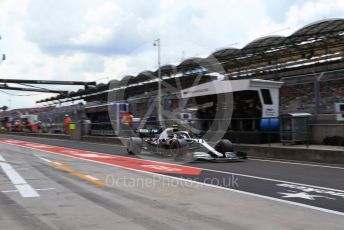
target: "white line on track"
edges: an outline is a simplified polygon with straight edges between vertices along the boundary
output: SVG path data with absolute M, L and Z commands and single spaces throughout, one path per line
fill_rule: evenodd
M 53 190 L 57 188 L 42 188 L 40 189 L 34 189 L 37 191 L 42 191 Z M 5 190 L 0 192 L 4 193 L 17 192 L 20 192 L 17 190 Z
M 0 155 L 0 166 L 9 179 L 12 183 L 18 190 L 22 197 L 26 198 L 31 197 L 38 197 L 40 196 L 26 181 L 23 177 L 21 177 L 19 173 L 8 163 L 7 163 L 5 159 Z
M 50 160 L 39 156 L 37 155 L 35 155 L 36 157 L 44 161 L 50 163 L 54 161 L 52 161 Z M 99 179 L 90 175 L 84 175 L 87 177 L 91 179 L 92 180 L 99 181 Z M 53 162 L 55 163 L 53 164 L 61 165 L 62 165 L 62 164 L 58 162 Z M 36 190 L 38 190 L 37 188 Z M 14 191 L 16 191 L 15 189 Z
M 98 181 L 99 179 L 90 175 L 86 175 L 86 177 L 90 178 L 90 179 Z
M 35 155 L 35 156 L 44 161 L 49 163 L 52 162 L 52 161 L 42 157 L 40 157 L 37 155 Z
M 276 163 L 289 164 L 300 165 L 305 166 L 316 167 L 329 168 L 336 169 L 340 169 L 344 170 L 344 167 L 332 166 L 316 164 L 305 163 L 295 162 L 286 161 L 278 160 L 259 159 L 257 158 L 250 158 L 250 160 L 257 161 L 272 162 Z
M 197 184 L 210 187 L 242 194 L 248 195 L 265 199 L 279 202 L 315 210 L 327 213 L 339 215 L 344 216 L 344 212 L 341 212 L 328 209 L 300 203 L 267 196 L 239 190 L 229 188 L 216 185 L 208 184 L 200 182 L 182 178 L 151 172 L 144 171 L 127 167 L 115 165 L 108 163 L 96 161 L 89 159 L 81 158 L 74 156 L 67 156 L 69 157 L 81 160 L 89 161 L 90 162 L 102 164 L 123 169 L 151 175 L 156 176 L 164 177 L 176 180 L 185 181 L 185 182 Z M 199 169 L 217 172 L 237 175 L 241 175 L 253 178 L 258 178 L 270 180 L 280 182 L 293 184 L 300 185 L 305 185 L 303 184 L 291 182 L 266 178 L 252 176 L 219 171 L 201 168 Z M 45 152 L 50 153 L 57 155 L 62 155 L 48 150 L 40 150 L 30 147 L 26 146 L 22 146 L 22 147 L 37 151 Z M 323 188 L 335 191 L 341 191 L 343 190 L 330 189 L 332 188 L 319 187 L 311 185 L 307 185 L 308 186 L 318 188 Z M 1 142 L 3 143 L 15 146 L 19 146 L 14 144 L 6 142 Z M 171 165 L 177 165 L 176 163 Z M 196 168 L 195 166 L 191 168 Z M 112 154 L 107 154 L 110 155 Z
M 331 188 L 318 186 L 306 184 L 294 182 L 287 181 L 275 179 L 268 178 L 255 176 L 243 174 L 233 172 L 221 171 L 209 169 L 202 168 L 203 171 L 208 171 L 215 172 L 219 173 L 232 175 L 241 176 L 249 178 L 258 179 L 263 180 L 276 182 L 283 183 L 287 183 L 291 184 L 304 186 L 316 188 L 330 190 L 340 192 L 344 192 L 344 190 L 335 189 Z

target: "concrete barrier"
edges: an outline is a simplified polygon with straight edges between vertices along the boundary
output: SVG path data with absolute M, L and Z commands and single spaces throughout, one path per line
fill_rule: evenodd
M 62 134 L 58 134 L 38 133 L 34 133 L 18 132 L 14 132 L 0 131 L 0 134 L 12 135 L 19 136 L 27 136 L 32 137 L 47 138 L 56 139 L 75 140 L 79 140 L 88 142 L 103 143 L 111 144 L 124 145 L 126 144 L 126 138 L 113 137 L 103 136 L 82 136 L 79 138 L 72 137 L 68 135 Z
M 269 158 L 282 159 L 313 162 L 325 163 L 340 164 L 344 164 L 344 148 L 339 148 L 341 147 L 331 149 L 331 146 L 319 146 L 313 145 L 308 147 L 304 146 L 297 146 L 299 145 L 291 146 L 257 145 L 239 144 L 235 144 L 234 147 L 236 151 L 240 151 L 247 152 L 249 157 L 254 157 Z
M 344 136 L 344 124 L 312 124 L 311 126 L 310 124 L 311 141 L 312 143 L 317 144 L 322 144 L 325 137 L 336 136 Z
M 126 140 L 124 138 L 114 137 L 95 136 L 84 136 L 80 139 L 83 141 L 92 142 L 101 143 L 114 144 L 121 145 L 126 143 Z
M 71 138 L 67 135 L 61 134 L 57 134 L 39 133 L 32 133 L 18 132 L 14 132 L 0 131 L 0 134 L 12 135 L 21 136 L 39 137 L 46 138 L 60 139 L 64 139 L 69 140 Z

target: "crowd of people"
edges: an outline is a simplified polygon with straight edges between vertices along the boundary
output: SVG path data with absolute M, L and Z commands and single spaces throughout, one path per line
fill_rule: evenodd
M 316 113 L 316 100 L 315 83 L 309 83 L 297 84 L 281 86 L 280 94 L 280 113 L 303 112 Z M 334 107 L 334 103 L 344 102 L 344 78 L 343 80 L 321 81 L 319 82 L 319 86 L 320 96 L 319 105 L 320 113 L 327 113 L 325 114 L 335 113 Z

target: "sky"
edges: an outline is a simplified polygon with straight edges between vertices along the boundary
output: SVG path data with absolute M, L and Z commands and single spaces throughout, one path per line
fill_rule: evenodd
M 144 70 L 157 70 L 157 48 L 153 46 L 153 40 L 161 38 L 161 64 L 177 64 L 190 57 L 206 57 L 216 50 L 230 47 L 241 48 L 250 42 L 260 37 L 270 35 L 280 35 L 287 36 L 307 25 L 320 20 L 344 17 L 344 0 L 312 0 L 308 1 L 294 0 L 146 0 L 0 0 L 0 54 L 6 54 L 6 60 L 0 63 L 0 78 L 11 79 L 67 80 L 107 82 L 112 79 L 120 79 L 126 75 L 136 75 Z M 11 108 L 36 107 L 35 101 L 55 95 L 51 94 L 10 91 L 0 91 L 0 107 L 5 105 Z M 60 86 L 56 86 L 52 88 L 73 90 L 78 88 Z

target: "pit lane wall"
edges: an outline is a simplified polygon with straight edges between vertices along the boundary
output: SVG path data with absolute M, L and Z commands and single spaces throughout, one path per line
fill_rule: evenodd
M 284 146 L 280 144 L 271 144 L 270 146 L 266 144 L 259 145 L 243 144 L 235 144 L 235 151 L 242 151 L 247 153 L 249 157 L 267 158 L 278 159 L 285 159 L 289 160 L 302 161 L 323 163 L 340 164 L 344 164 L 344 147 L 330 148 L 333 146 L 312 145 L 308 146 L 304 145 L 296 145 Z
M 325 163 L 338 164 L 344 164 L 344 147 L 336 147 L 316 145 L 287 145 L 285 146 L 279 143 L 275 143 L 271 144 L 234 144 L 235 151 L 242 151 L 247 153 L 249 157 L 280 159 L 313 162 Z M 76 138 L 77 140 L 90 142 L 123 145 L 126 141 L 126 139 L 115 137 L 93 136 L 83 136 Z M 37 137 L 44 138 L 52 138 L 69 140 L 74 139 L 69 136 L 61 134 L 32 133 L 16 132 L 11 132 L 1 131 L 0 133 L 12 135 L 23 136 Z
M 344 124 L 311 124 L 310 126 L 310 130 L 312 143 L 318 144 L 322 144 L 325 138 L 328 137 L 335 136 L 339 136 L 344 137 Z

